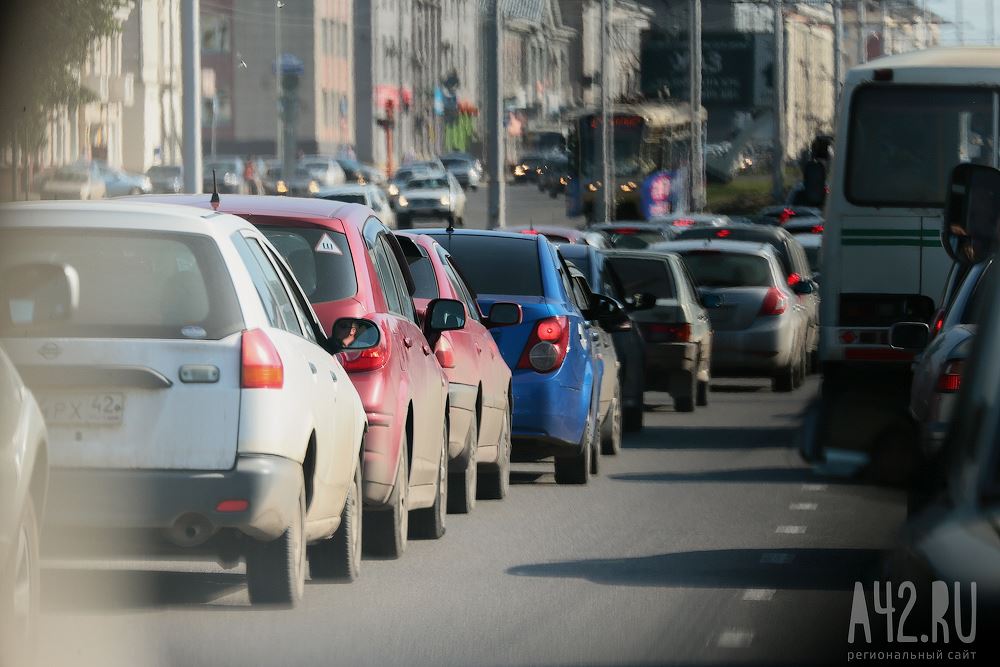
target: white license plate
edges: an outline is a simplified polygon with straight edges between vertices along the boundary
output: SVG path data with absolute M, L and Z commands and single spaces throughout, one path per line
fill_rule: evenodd
M 48 425 L 75 426 L 116 426 L 122 423 L 124 411 L 124 394 L 112 392 L 83 392 L 79 393 L 63 393 L 44 396 L 40 401 L 40 407 Z

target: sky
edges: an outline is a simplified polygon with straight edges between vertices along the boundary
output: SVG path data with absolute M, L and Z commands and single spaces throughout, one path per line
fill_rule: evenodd
M 996 44 L 1000 45 L 1000 23 L 997 22 L 1000 17 L 1000 0 L 927 0 L 929 9 L 943 17 L 953 24 L 942 26 L 941 37 L 943 44 L 953 45 L 958 43 L 958 32 L 957 27 L 954 23 L 958 14 L 958 6 L 961 6 L 963 32 L 965 45 L 986 45 L 989 32 L 987 26 L 987 5 L 993 5 Z

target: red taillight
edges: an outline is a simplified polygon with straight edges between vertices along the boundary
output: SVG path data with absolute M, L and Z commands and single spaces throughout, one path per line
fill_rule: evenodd
M 690 227 L 695 225 L 695 221 L 691 219 L 678 219 L 673 221 L 673 226 L 678 227 Z
M 934 321 L 932 329 L 932 335 L 936 336 L 942 330 L 945 318 L 944 310 L 940 310 L 937 315 Z
M 783 209 L 778 218 L 779 224 L 783 224 L 787 222 L 791 218 L 796 216 L 795 210 L 788 208 Z
M 220 501 L 216 507 L 216 511 L 221 512 L 240 512 L 248 510 L 249 504 L 247 500 L 235 499 Z
M 643 336 L 647 342 L 654 343 L 664 343 L 685 342 L 689 342 L 691 332 L 689 324 L 675 324 L 651 323 L 640 326 Z
M 568 351 L 569 337 L 569 322 L 567 316 L 557 316 L 548 318 L 538 321 L 528 340 L 520 359 L 517 368 L 522 369 L 530 369 L 543 373 L 554 371 L 560 367 L 564 360 Z
M 852 330 L 841 331 L 840 338 L 842 342 L 849 345 L 854 343 L 858 339 Z
M 815 234 L 823 234 L 825 227 L 821 224 L 811 226 L 810 233 Z
M 771 287 L 766 294 L 759 312 L 758 316 L 775 316 L 784 313 L 787 308 L 788 302 L 788 297 L 777 288 Z
M 716 232 L 716 237 L 721 238 L 726 238 L 730 236 L 732 231 L 724 229 Z
M 242 360 L 241 375 L 241 387 L 246 389 L 265 388 L 283 388 L 283 364 L 277 349 L 264 331 L 259 329 L 243 331 L 241 356 Z
M 936 390 L 941 393 L 955 393 L 959 391 L 961 386 L 961 376 L 964 364 L 963 360 L 955 360 L 947 363 L 941 375 L 938 379 Z
M 520 233 L 528 235 L 537 235 L 540 233 L 536 230 L 532 229 L 529 229 L 525 230 L 520 230 Z
M 788 276 L 787 280 L 787 284 L 791 287 L 797 284 L 802 281 L 801 276 L 797 273 L 793 273 Z
M 455 363 L 454 348 L 448 340 L 444 336 L 440 336 L 435 346 L 435 355 L 441 368 L 455 368 Z
M 617 228 L 611 231 L 616 234 L 627 235 L 636 234 L 642 231 L 636 228 Z

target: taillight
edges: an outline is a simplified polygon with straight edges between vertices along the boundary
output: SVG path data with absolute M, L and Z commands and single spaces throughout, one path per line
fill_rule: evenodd
M 933 323 L 932 330 L 932 336 L 936 336 L 942 330 L 945 318 L 945 313 L 943 309 L 938 312 Z
M 788 297 L 777 288 L 771 287 L 766 294 L 759 312 L 757 316 L 775 316 L 784 313 L 787 308 L 788 302 Z
M 448 340 L 444 336 L 440 336 L 435 346 L 435 355 L 441 368 L 454 368 L 455 364 L 454 351 L 453 347 Z
M 947 362 L 942 373 L 938 379 L 936 390 L 941 393 L 955 393 L 959 391 L 961 386 L 961 376 L 964 364 L 963 360 L 955 360 Z
M 802 280 L 801 276 L 797 273 L 793 273 L 788 276 L 787 280 L 787 284 L 791 287 L 797 284 Z
M 689 324 L 675 324 L 651 323 L 641 325 L 641 330 L 644 338 L 647 342 L 654 343 L 663 343 L 686 342 L 690 341 L 691 330 Z
M 810 232 L 814 234 L 821 234 L 823 233 L 825 228 L 823 224 L 819 224 L 811 227 Z
M 550 372 L 559 368 L 565 359 L 568 350 L 569 338 L 569 322 L 567 316 L 557 316 L 548 318 L 538 321 L 528 340 L 517 367 L 521 369 L 531 369 L 543 373 Z
M 279 353 L 265 331 L 258 329 L 244 331 L 242 335 L 241 364 L 241 387 L 246 389 L 265 388 L 283 388 L 283 365 Z
M 681 218 L 683 219 L 677 219 L 673 221 L 672 225 L 675 227 L 691 227 L 695 225 L 695 221 L 691 219 L 687 219 Z
M 389 338 L 384 332 L 379 342 L 375 347 L 357 351 L 346 350 L 336 354 L 344 370 L 350 373 L 372 371 L 384 367 L 388 361 L 390 353 Z
M 723 229 L 716 232 L 715 235 L 718 238 L 726 238 L 730 236 L 731 235 L 731 231 L 726 229 Z

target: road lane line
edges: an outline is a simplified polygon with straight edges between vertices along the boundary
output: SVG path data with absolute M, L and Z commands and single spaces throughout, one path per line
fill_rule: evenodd
M 776 589 L 748 589 L 744 591 L 742 598 L 745 601 L 771 601 L 776 592 Z
M 804 534 L 806 531 L 806 526 L 798 525 L 780 525 L 776 528 L 775 533 L 782 534 Z
M 777 564 L 782 565 L 791 563 L 794 559 L 794 554 L 782 552 L 766 552 L 761 555 L 760 564 Z
M 753 640 L 754 634 L 751 630 L 733 628 L 725 631 L 720 634 L 717 640 L 717 646 L 721 648 L 745 648 L 750 646 Z
M 825 484 L 802 484 L 801 491 L 813 492 L 824 491 L 829 487 Z
M 815 511 L 818 507 L 818 503 L 802 502 L 797 502 L 789 504 L 789 509 L 795 511 Z

